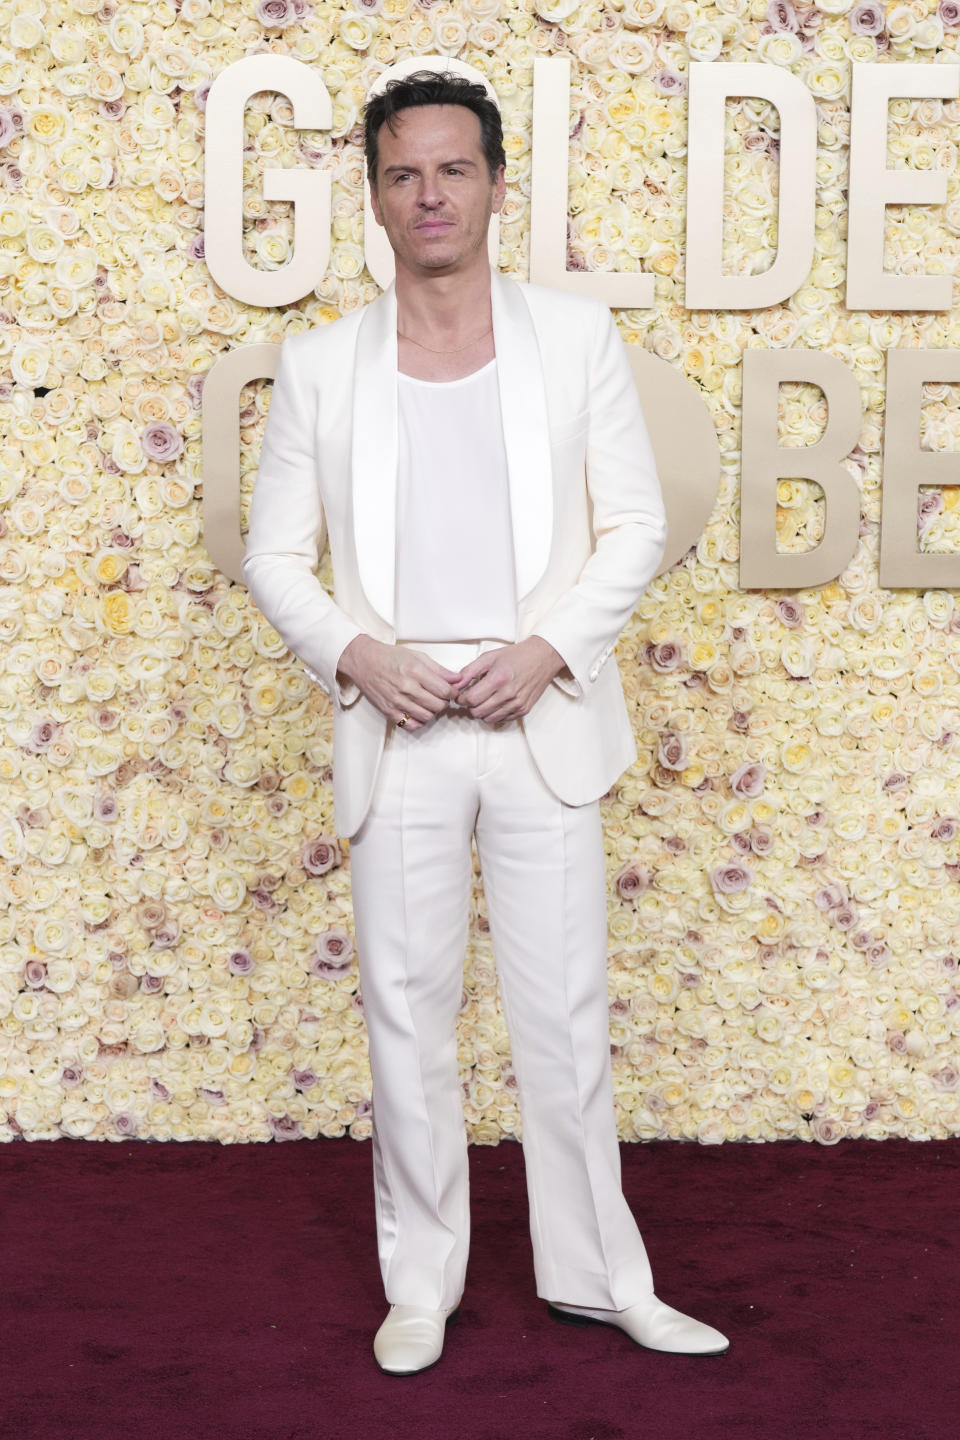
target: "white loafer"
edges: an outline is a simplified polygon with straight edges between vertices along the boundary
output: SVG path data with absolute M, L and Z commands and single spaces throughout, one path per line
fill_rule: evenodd
M 621 1329 L 643 1348 L 678 1354 L 719 1354 L 729 1349 L 729 1340 L 718 1330 L 683 1314 L 652 1295 L 647 1299 L 623 1310 L 602 1310 L 548 1302 L 548 1312 L 556 1319 L 568 1324 L 579 1325 L 595 1322 L 613 1325 Z
M 446 1326 L 457 1318 L 459 1306 L 443 1309 L 397 1304 L 391 1306 L 387 1316 L 377 1332 L 373 1344 L 374 1355 L 381 1370 L 393 1374 L 413 1374 L 428 1368 L 439 1360 L 442 1353 Z

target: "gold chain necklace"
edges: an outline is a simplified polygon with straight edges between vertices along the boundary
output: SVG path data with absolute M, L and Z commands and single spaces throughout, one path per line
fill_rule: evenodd
M 468 348 L 487 336 L 492 333 L 492 325 L 488 330 L 465 345 L 451 349 L 445 349 L 439 350 L 434 347 L 427 346 L 398 330 L 399 336 L 432 353 L 445 354 L 457 353 Z

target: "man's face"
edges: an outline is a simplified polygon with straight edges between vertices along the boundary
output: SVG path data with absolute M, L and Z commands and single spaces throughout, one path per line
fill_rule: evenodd
M 380 126 L 377 189 L 371 188 L 371 203 L 376 220 L 384 227 L 398 263 L 417 274 L 456 272 L 464 268 L 486 244 L 490 214 L 500 211 L 505 191 L 502 165 L 492 183 L 482 149 L 479 117 L 466 107 L 454 104 L 411 107 L 398 113 L 393 120 L 395 135 L 386 124 Z

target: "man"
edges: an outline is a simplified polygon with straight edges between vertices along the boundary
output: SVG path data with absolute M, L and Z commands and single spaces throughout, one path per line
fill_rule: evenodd
M 504 201 L 504 155 L 498 110 L 483 88 L 451 73 L 422 72 L 391 83 L 365 109 L 365 140 L 373 210 L 396 255 L 396 282 L 366 309 L 283 344 L 252 507 L 244 573 L 253 599 L 334 702 L 334 807 L 339 831 L 349 837 L 356 933 L 373 1083 L 373 1155 L 379 1255 L 389 1311 L 373 1342 L 381 1369 L 407 1375 L 436 1362 L 463 1289 L 469 1237 L 468 1170 L 455 1041 L 471 879 L 471 840 L 476 838 L 520 1098 L 536 1282 L 553 1316 L 568 1323 L 613 1323 L 649 1349 L 718 1354 L 727 1339 L 657 1300 L 643 1243 L 622 1193 L 609 1061 L 605 871 L 598 799 L 637 755 L 612 649 L 662 556 L 665 525 L 652 452 L 623 347 L 606 306 L 502 278 L 486 259 L 488 220 Z M 336 584 L 332 600 L 314 576 L 325 523 Z

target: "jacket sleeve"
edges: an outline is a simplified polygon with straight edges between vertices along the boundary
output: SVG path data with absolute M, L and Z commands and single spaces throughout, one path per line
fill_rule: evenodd
M 595 545 L 576 582 L 535 625 L 533 632 L 545 638 L 562 656 L 573 678 L 555 682 L 576 697 L 587 692 L 613 653 L 616 641 L 661 561 L 666 541 L 666 518 L 650 439 L 625 349 L 609 308 L 600 304 L 592 340 L 588 375 L 588 430 L 586 446 L 586 482 L 591 505 Z
M 274 382 L 253 497 L 242 573 L 253 601 L 287 645 L 303 662 L 307 672 L 339 707 L 353 704 L 361 692 L 353 682 L 342 685 L 336 680 L 337 661 L 348 643 L 363 630 L 332 599 L 315 574 L 326 533 L 318 480 L 313 406 L 303 392 L 288 343 L 284 341 Z

